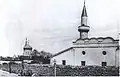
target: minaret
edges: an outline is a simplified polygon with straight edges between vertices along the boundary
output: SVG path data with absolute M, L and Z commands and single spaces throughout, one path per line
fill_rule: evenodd
M 84 3 L 84 4 L 81 16 L 81 26 L 78 27 L 78 31 L 80 32 L 80 39 L 83 39 L 88 38 L 88 33 L 90 28 L 87 24 L 87 18 L 88 18 L 85 4 L 85 0 Z

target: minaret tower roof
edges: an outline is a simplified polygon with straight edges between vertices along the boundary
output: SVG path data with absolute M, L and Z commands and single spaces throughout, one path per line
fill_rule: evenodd
M 85 2 L 85 0 L 84 0 L 84 4 L 81 16 L 81 25 L 78 27 L 78 31 L 80 32 L 80 39 L 84 39 L 88 38 L 88 33 L 90 29 L 90 28 L 87 24 L 87 19 L 88 19 L 86 7 Z
M 85 4 L 85 0 L 84 0 L 84 4 L 82 12 L 81 17 L 86 16 L 87 18 L 87 13 Z

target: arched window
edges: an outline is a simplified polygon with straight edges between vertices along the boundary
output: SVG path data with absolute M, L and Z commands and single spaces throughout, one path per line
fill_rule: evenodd
M 105 51 L 102 52 L 104 56 L 105 55 L 108 53 Z
M 84 51 L 82 51 L 82 54 L 85 55 L 87 53 Z

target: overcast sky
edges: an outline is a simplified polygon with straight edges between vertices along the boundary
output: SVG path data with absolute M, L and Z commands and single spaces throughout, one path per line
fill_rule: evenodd
M 59 52 L 59 51 L 69 47 L 72 43 L 72 41 L 78 39 L 79 37 L 79 33 L 77 29 L 80 24 L 80 17 L 84 2 L 84 0 L 0 0 L 0 50 L 0 55 L 5 56 L 13 56 L 14 54 L 19 55 L 23 54 L 23 50 L 24 42 L 26 37 L 28 38 L 33 49 L 37 49 L 39 51 L 43 50 L 47 52 L 51 52 L 54 53 Z M 120 1 L 118 0 L 86 0 L 86 4 L 88 15 L 88 24 L 90 27 L 89 37 L 104 37 L 108 36 L 112 37 L 117 38 L 117 33 L 120 28 Z

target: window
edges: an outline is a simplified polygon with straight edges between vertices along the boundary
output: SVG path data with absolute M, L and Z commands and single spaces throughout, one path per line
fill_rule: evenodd
M 104 56 L 105 55 L 108 53 L 105 51 L 102 52 Z
M 62 60 L 62 65 L 66 65 L 66 60 Z
M 81 61 L 81 66 L 85 66 L 85 61 Z
M 82 51 L 82 54 L 85 55 L 86 54 L 85 51 Z
M 107 66 L 107 62 L 102 62 L 102 66 Z

